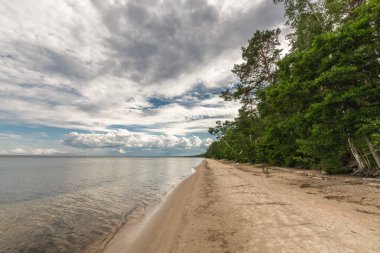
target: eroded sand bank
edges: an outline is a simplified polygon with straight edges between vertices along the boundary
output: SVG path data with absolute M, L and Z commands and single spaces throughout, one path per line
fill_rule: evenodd
M 207 160 L 199 166 L 196 173 L 179 185 L 157 212 L 141 226 L 123 228 L 108 245 L 105 252 L 109 253 L 190 252 L 260 252 L 380 252 L 380 182 L 347 176 L 323 176 L 316 172 L 270 168 L 269 176 L 264 174 L 258 166 L 242 165 L 211 160 Z

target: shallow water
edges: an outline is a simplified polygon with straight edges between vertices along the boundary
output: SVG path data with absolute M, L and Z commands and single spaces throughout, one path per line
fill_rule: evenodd
M 95 242 L 108 237 L 112 234 L 130 217 L 142 215 L 146 206 L 156 202 L 181 181 L 192 173 L 197 165 L 201 162 L 201 158 L 149 158 L 99 157 L 0 157 L 0 252 L 12 253 L 17 252 L 81 252 Z

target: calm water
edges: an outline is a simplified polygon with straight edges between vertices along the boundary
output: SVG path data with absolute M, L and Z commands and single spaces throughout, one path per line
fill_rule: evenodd
M 97 241 L 107 238 L 130 217 L 142 215 L 146 206 L 155 203 L 176 185 L 191 174 L 196 166 L 202 161 L 198 158 L 114 158 L 52 157 L 48 158 L 24 157 L 0 157 L 0 251 L 9 253 L 18 252 L 81 252 Z

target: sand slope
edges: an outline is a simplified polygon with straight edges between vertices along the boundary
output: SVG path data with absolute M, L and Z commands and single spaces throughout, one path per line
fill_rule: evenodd
M 231 163 L 208 160 L 199 167 L 197 172 L 178 187 L 160 209 L 135 236 L 131 236 L 131 230 L 126 229 L 117 235 L 108 246 L 105 252 L 109 253 L 187 252 L 317 252 L 380 252 L 380 182 L 345 176 L 324 176 L 312 172 L 297 170 L 292 171 L 270 167 L 270 176 L 264 175 L 258 166 L 238 165 Z

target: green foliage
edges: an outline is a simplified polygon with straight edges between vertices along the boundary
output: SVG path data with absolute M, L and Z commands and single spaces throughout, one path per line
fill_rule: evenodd
M 311 43 L 316 36 L 322 33 L 325 29 L 326 23 L 323 16 L 323 6 L 320 0 L 316 2 L 311 0 L 274 0 L 273 2 L 277 4 L 279 3 L 283 3 L 285 7 L 285 16 L 288 18 L 287 23 L 292 28 L 293 32 L 287 36 L 290 40 L 293 50 L 305 50 Z
M 243 63 L 235 65 L 232 71 L 235 74 L 240 78 L 241 83 L 238 84 L 233 92 L 228 90 L 222 93 L 222 97 L 226 100 L 240 100 L 246 110 L 250 109 L 253 111 L 252 105 L 255 105 L 255 100 L 257 100 L 257 95 L 267 86 L 274 83 L 277 69 L 277 62 L 279 62 L 281 50 L 277 48 L 280 45 L 279 40 L 280 29 L 271 30 L 257 31 L 249 41 L 249 45 L 246 48 L 242 47 L 242 53 Z
M 349 144 L 347 139 L 356 140 L 350 143 L 363 153 L 369 153 L 367 140 L 371 141 L 375 150 L 380 151 L 380 28 L 380 6 L 376 0 L 362 1 L 340 0 L 336 1 L 276 0 L 284 3 L 289 24 L 294 30 L 295 35 L 292 39 L 293 49 L 285 58 L 279 60 L 278 41 L 279 30 L 255 32 L 247 48 L 243 48 L 243 63 L 234 67 L 233 72 L 241 79 L 241 85 L 236 91 L 223 94 L 226 100 L 239 98 L 243 106 L 234 122 L 218 123 L 217 127 L 209 131 L 220 139 L 210 146 L 206 156 L 211 157 L 288 166 L 298 166 L 319 168 L 329 173 L 340 173 L 349 171 L 354 161 Z M 271 71 L 265 71 L 265 63 L 259 55 L 264 51 L 271 64 Z M 375 160 L 366 154 L 368 164 L 376 166 Z M 245 95 L 254 93 L 247 99 L 242 99 Z

